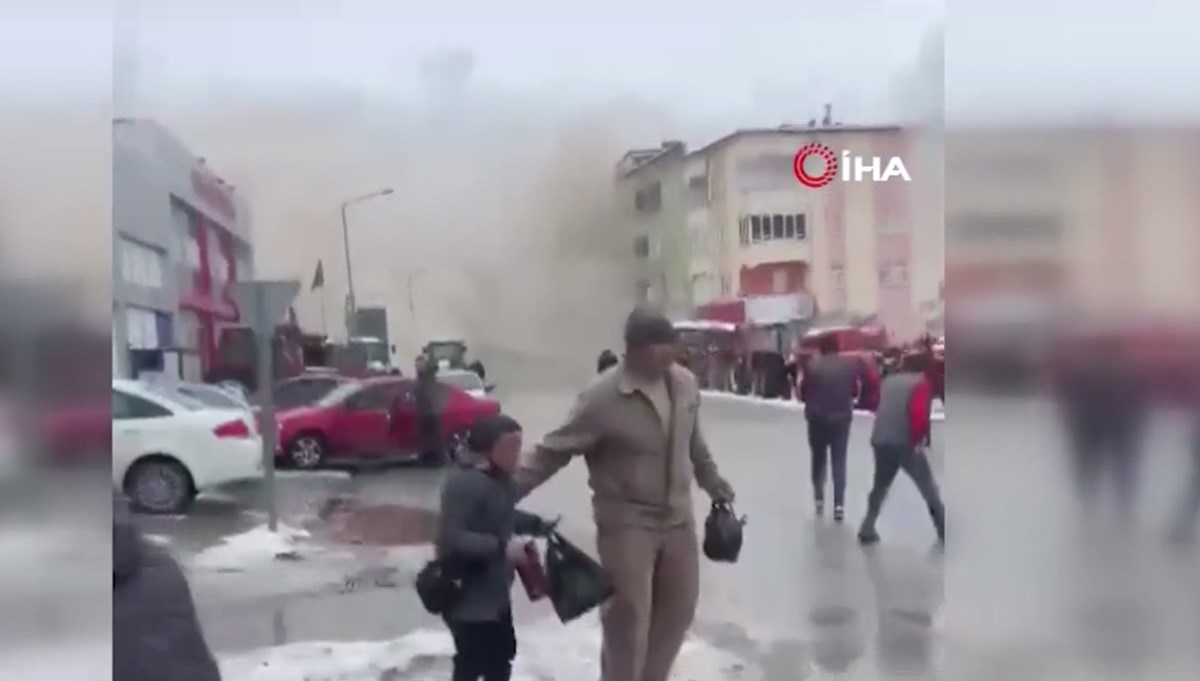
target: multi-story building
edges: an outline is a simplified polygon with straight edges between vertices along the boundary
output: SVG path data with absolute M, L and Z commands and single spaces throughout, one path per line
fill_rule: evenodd
M 632 150 L 625 155 L 618 166 L 618 195 L 628 219 L 628 233 L 632 235 L 632 250 L 637 262 L 635 270 L 638 301 L 659 305 L 671 314 L 678 316 L 686 315 L 690 306 L 686 284 L 692 256 L 687 242 L 687 188 L 683 173 L 683 163 L 687 156 L 686 147 L 682 142 L 668 141 L 659 148 Z
M 910 156 L 908 134 L 900 128 L 811 124 L 807 127 L 739 130 L 689 154 L 680 143 L 667 143 L 660 149 L 630 152 L 622 162 L 623 201 L 631 201 L 636 251 L 644 267 L 640 286 L 645 296 L 681 316 L 718 300 L 788 295 L 800 300 L 796 314 L 843 313 L 849 316 L 876 316 L 896 338 L 914 337 L 921 328 L 917 297 L 910 281 L 913 245 L 910 183 L 895 179 L 882 182 L 837 180 L 817 190 L 799 184 L 792 163 L 801 145 L 819 142 L 837 153 L 884 158 Z
M 185 378 L 197 379 L 214 356 L 220 326 L 238 322 L 238 313 L 231 294 L 230 283 L 253 276 L 253 254 L 248 206 L 235 190 L 163 127 L 152 121 L 126 118 L 113 120 L 113 312 L 114 375 L 128 375 L 131 363 L 129 349 L 171 349 L 182 354 Z M 166 370 L 171 371 L 177 364 L 168 360 Z

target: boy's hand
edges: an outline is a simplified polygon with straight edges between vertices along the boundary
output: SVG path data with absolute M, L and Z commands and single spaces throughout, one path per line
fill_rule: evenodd
M 506 549 L 506 558 L 509 563 L 515 567 L 523 566 L 529 562 L 529 555 L 527 551 L 525 542 L 515 539 L 510 541 Z

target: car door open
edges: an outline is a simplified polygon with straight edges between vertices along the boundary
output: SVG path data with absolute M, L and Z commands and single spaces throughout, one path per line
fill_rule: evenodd
M 391 406 L 393 390 L 388 386 L 373 386 L 354 395 L 346 402 L 339 429 L 344 435 L 349 446 L 351 456 L 377 459 L 389 456 L 394 452 L 391 435 L 392 428 Z

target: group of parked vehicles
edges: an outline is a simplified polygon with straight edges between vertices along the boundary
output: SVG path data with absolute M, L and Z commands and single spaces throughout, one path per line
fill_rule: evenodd
M 349 372 L 333 365 L 291 369 L 287 353 L 276 355 L 277 380 L 272 391 L 278 430 L 277 467 L 311 469 L 326 466 L 357 466 L 393 463 L 440 465 L 457 457 L 465 442 L 467 429 L 481 416 L 500 412 L 500 405 L 492 396 L 493 386 L 484 382 L 480 363 L 466 363 L 465 342 L 440 341 L 429 346 L 441 350 L 440 370 L 432 390 L 441 425 L 443 452 L 421 454 L 418 439 L 417 382 L 395 367 L 362 366 Z M 112 383 L 112 435 L 113 481 L 141 511 L 157 513 L 183 513 L 200 492 L 262 477 L 264 473 L 260 421 L 253 391 L 237 374 L 253 374 L 253 362 L 248 371 L 210 375 L 211 382 L 191 384 L 152 373 L 138 380 L 115 379 Z M 288 330 L 277 332 L 276 342 L 286 346 Z

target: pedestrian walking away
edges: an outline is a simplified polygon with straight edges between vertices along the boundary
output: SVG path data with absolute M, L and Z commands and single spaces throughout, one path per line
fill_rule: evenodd
M 902 362 L 900 370 L 886 378 L 881 385 L 880 403 L 876 414 L 871 439 L 875 462 L 874 482 L 868 497 L 867 511 L 858 534 L 861 544 L 873 544 L 879 541 L 876 525 L 882 506 L 898 472 L 903 470 L 917 487 L 929 510 L 939 542 L 945 542 L 945 511 L 929 460 L 927 450 L 930 443 L 932 390 L 925 373 L 924 355 L 908 355 Z
M 865 381 L 863 364 L 858 358 L 839 355 L 838 341 L 834 335 L 825 335 L 818 342 L 819 355 L 808 362 L 801 379 L 800 394 L 805 406 L 811 461 L 811 475 L 815 509 L 818 516 L 824 515 L 827 468 L 832 468 L 835 521 L 843 521 L 847 473 L 847 450 L 856 398 Z
M 522 437 L 520 424 L 505 414 L 483 418 L 474 425 L 469 437 L 469 446 L 477 456 L 478 463 L 470 468 L 456 469 L 449 473 L 442 492 L 440 524 L 436 544 L 438 558 L 463 581 L 461 595 L 443 616 L 451 632 L 455 647 L 452 681 L 509 681 L 517 646 L 511 611 L 511 590 L 515 570 L 531 559 L 525 543 L 511 539 L 514 534 L 539 535 L 548 532 L 551 526 L 539 517 L 516 509 L 517 494 L 510 478 L 519 461 Z
M 582 456 L 588 468 L 599 558 L 616 592 L 602 608 L 601 681 L 666 681 L 694 618 L 699 592 L 699 545 L 691 492 L 693 478 L 715 503 L 732 503 L 733 492 L 714 462 L 699 425 L 700 394 L 695 376 L 676 363 L 676 334 L 670 321 L 657 311 L 639 308 L 628 317 L 625 327 L 625 358 L 616 367 L 595 377 L 580 394 L 564 423 L 549 433 L 524 462 L 515 477 L 518 492 L 524 496 L 566 466 L 576 456 Z
M 1118 513 L 1125 522 L 1130 521 L 1136 511 L 1144 434 L 1148 418 L 1148 398 L 1144 390 L 1144 377 L 1139 375 L 1117 340 L 1109 338 L 1088 339 L 1061 367 L 1058 393 L 1068 437 L 1071 465 L 1082 512 L 1089 519 L 1094 515 L 1104 492 L 1114 493 Z

